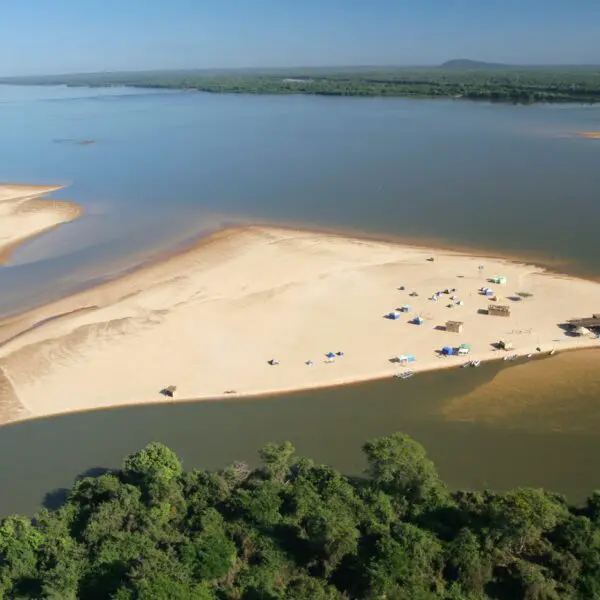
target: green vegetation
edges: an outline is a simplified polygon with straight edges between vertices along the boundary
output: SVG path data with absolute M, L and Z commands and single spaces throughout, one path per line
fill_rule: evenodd
M 361 599 L 414 600 L 481 600 L 485 599 L 540 600 L 600 598 L 600 492 L 592 495 L 583 509 L 569 506 L 563 497 L 538 489 L 521 488 L 502 493 L 447 490 L 420 444 L 401 433 L 371 441 L 363 446 L 368 466 L 365 478 L 350 480 L 333 469 L 296 456 L 290 443 L 268 445 L 260 451 L 261 467 L 253 470 L 239 462 L 219 472 L 185 471 L 175 453 L 156 442 L 126 459 L 122 470 L 79 480 L 71 490 L 64 506 L 52 512 L 44 509 L 32 520 L 14 515 L 0 522 L 0 598 L 62 600 L 82 599 L 147 600 L 328 600 Z
M 338 96 L 457 98 L 517 103 L 552 102 L 568 102 L 589 103 L 600 102 L 600 67 L 515 67 L 462 60 L 454 60 L 434 68 L 367 68 L 246 70 L 136 72 L 106 73 L 10 78 L 0 79 L 0 83 L 27 84 L 64 84 L 74 86 L 130 86 L 135 87 L 196 90 L 217 93 L 273 94 L 304 94 Z

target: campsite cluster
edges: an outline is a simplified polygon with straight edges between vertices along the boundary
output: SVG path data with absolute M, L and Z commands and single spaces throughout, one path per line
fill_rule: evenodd
M 505 298 L 486 285 L 478 288 L 477 294 L 488 301 L 486 308 L 477 308 L 478 313 L 494 317 L 511 317 L 511 303 L 524 301 L 534 295 L 527 292 L 520 292 Z M 564 327 L 566 335 L 579 336 L 593 336 L 600 340 L 600 314 L 594 314 L 592 318 L 580 319 L 568 321 Z M 443 359 L 454 357 L 461 357 L 469 359 L 459 366 L 464 367 L 478 367 L 482 362 L 471 357 L 472 346 L 468 343 L 459 343 L 454 345 L 444 345 L 434 351 L 438 358 Z M 449 287 L 434 292 L 426 299 L 430 302 L 446 302 L 446 309 L 452 309 L 464 306 L 465 302 L 458 296 L 458 289 Z M 413 354 L 401 354 L 388 358 L 390 362 L 403 369 L 392 376 L 403 380 L 411 377 L 416 373 L 409 368 L 417 359 Z M 491 344 L 496 351 L 505 351 L 503 361 L 514 361 L 520 356 L 514 352 L 515 346 L 512 340 L 501 338 Z M 449 333 L 462 334 L 465 325 L 463 321 L 449 319 L 443 324 L 436 325 L 434 329 Z M 397 321 L 413 312 L 413 305 L 406 303 L 383 315 L 386 320 Z M 424 310 L 419 310 L 418 314 L 408 319 L 407 324 L 421 326 L 433 317 Z M 343 351 L 329 351 L 323 354 L 322 363 L 331 365 L 344 356 Z M 423 303 L 415 299 L 420 298 L 420 293 L 415 290 L 408 292 L 406 287 L 402 285 L 395 289 L 400 292 L 407 292 L 408 297 L 416 303 Z M 503 286 L 507 285 L 507 277 L 500 275 L 487 279 L 487 283 Z M 177 386 L 169 386 L 160 391 L 162 396 L 174 397 Z M 278 359 L 272 358 L 267 361 L 268 366 L 277 367 L 280 363 Z M 316 363 L 312 358 L 304 361 L 305 366 L 311 367 Z M 514 330 L 506 334 L 531 333 L 531 329 L 525 332 Z M 227 390 L 226 394 L 236 394 L 236 390 Z M 551 355 L 556 352 L 553 348 L 546 353 Z M 541 354 L 542 348 L 537 346 L 536 352 Z M 533 352 L 526 355 L 528 359 L 533 357 Z M 480 274 L 483 268 L 479 266 Z M 472 297 L 473 292 L 467 294 Z

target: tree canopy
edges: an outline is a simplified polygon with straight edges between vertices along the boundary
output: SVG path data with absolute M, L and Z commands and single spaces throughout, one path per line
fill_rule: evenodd
M 73 486 L 63 506 L 53 511 L 44 509 L 32 518 L 11 515 L 0 521 L 0 599 L 89 600 L 349 600 L 353 599 L 420 600 L 543 600 L 600 598 L 600 492 L 593 493 L 583 507 L 570 506 L 564 497 L 541 489 L 521 488 L 503 492 L 449 491 L 420 444 L 401 433 L 367 442 L 363 447 L 367 465 L 364 478 L 349 478 L 330 467 L 296 455 L 291 443 L 269 444 L 260 451 L 261 464 L 257 469 L 238 462 L 220 471 L 184 470 L 174 451 L 156 442 L 126 458 L 120 470 L 82 479 Z
M 441 67 L 416 68 L 400 67 L 371 67 L 222 70 L 159 71 L 35 76 L 0 78 L 0 83 L 47 85 L 63 84 L 73 86 L 126 86 L 147 88 L 195 90 L 215 93 L 273 94 L 299 94 L 333 96 L 457 98 L 526 104 L 540 102 L 564 102 L 593 103 L 600 102 L 600 68 L 596 66 L 524 67 L 493 65 L 471 61 L 459 61 L 453 66 L 448 64 Z

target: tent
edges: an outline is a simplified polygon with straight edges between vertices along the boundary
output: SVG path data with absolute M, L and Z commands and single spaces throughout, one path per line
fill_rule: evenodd
M 454 354 L 454 349 L 451 347 L 445 346 L 444 348 L 443 346 L 441 353 L 445 356 L 449 356 Z
M 575 330 L 575 334 L 579 336 L 585 336 L 590 334 L 591 332 L 590 330 L 582 326 L 580 326 Z
M 498 284 L 505 285 L 507 282 L 507 278 L 504 276 L 500 275 L 496 275 L 490 279 L 494 284 Z
M 400 312 L 397 311 L 393 311 L 386 314 L 386 318 L 393 320 L 396 320 L 400 318 Z
M 336 354 L 332 352 L 328 352 L 325 356 L 329 359 L 334 359 L 336 358 Z
M 470 345 L 468 344 L 461 344 L 458 349 L 458 354 L 461 355 L 466 355 L 470 353 L 471 349 Z
M 399 310 L 404 313 L 410 312 L 411 310 L 411 306 L 409 305 L 402 305 Z
M 424 319 L 422 317 L 418 316 L 411 320 L 412 323 L 417 325 L 421 325 L 424 323 Z

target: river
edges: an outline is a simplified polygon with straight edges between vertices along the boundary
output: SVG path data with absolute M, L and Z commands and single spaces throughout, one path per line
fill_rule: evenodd
M 0 180 L 24 183 L 65 183 L 70 185 L 53 196 L 79 202 L 86 210 L 84 217 L 26 244 L 0 273 L 0 310 L 5 313 L 52 298 L 129 267 L 148 256 L 230 223 L 271 222 L 363 232 L 370 235 L 520 257 L 577 275 L 600 277 L 598 229 L 600 204 L 594 201 L 600 182 L 600 143 L 573 136 L 575 131 L 600 129 L 600 107 L 574 106 L 515 106 L 440 100 L 244 96 L 146 90 L 0 86 Z M 30 513 L 41 505 L 45 494 L 70 485 L 75 477 L 89 469 L 117 467 L 125 454 L 153 439 L 164 441 L 180 453 L 188 467 L 216 467 L 237 459 L 255 460 L 257 448 L 266 441 L 290 439 L 300 452 L 353 473 L 362 470 L 360 446 L 368 438 L 403 429 L 423 442 L 450 486 L 503 488 L 523 484 L 548 486 L 579 502 L 599 482 L 592 459 L 600 449 L 599 371 L 597 353 L 572 353 L 509 368 L 487 364 L 476 370 L 427 374 L 404 382 L 390 381 L 254 400 L 140 407 L 58 417 L 0 428 L 0 483 L 6 492 L 0 499 L 0 514 L 16 511 Z

